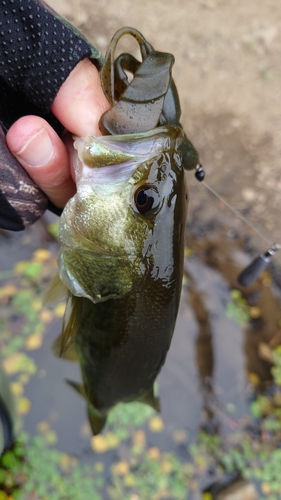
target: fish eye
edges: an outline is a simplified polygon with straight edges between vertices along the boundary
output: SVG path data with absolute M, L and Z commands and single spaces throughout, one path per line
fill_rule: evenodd
M 134 200 L 137 211 L 142 214 L 147 214 L 155 213 L 159 206 L 160 202 L 160 197 L 157 189 L 153 186 L 148 185 L 144 185 L 139 187 L 134 194 Z

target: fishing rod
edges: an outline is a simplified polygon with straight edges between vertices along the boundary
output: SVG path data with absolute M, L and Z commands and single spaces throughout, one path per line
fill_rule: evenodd
M 262 271 L 264 271 L 268 266 L 276 252 L 281 248 L 281 244 L 277 243 L 270 244 L 270 243 L 264 235 L 262 234 L 254 227 L 236 210 L 232 207 L 209 185 L 205 181 L 205 172 L 202 165 L 198 163 L 195 169 L 195 178 L 200 182 L 221 201 L 238 217 L 249 227 L 255 231 L 262 239 L 271 246 L 263 253 L 258 256 L 245 268 L 242 271 L 237 277 L 237 281 L 241 286 L 246 287 L 250 286 L 258 277 Z

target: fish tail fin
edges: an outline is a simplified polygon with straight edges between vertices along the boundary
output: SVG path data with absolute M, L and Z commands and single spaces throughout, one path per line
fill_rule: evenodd
M 94 435 L 96 435 L 100 433 L 104 426 L 106 422 L 107 416 L 102 415 L 94 406 L 94 405 L 89 402 L 88 403 L 88 417 L 91 428 Z
M 141 402 L 151 407 L 156 411 L 160 413 L 161 409 L 161 404 L 160 399 L 159 397 L 155 395 L 153 386 L 144 394 L 143 394 L 139 400 Z
M 67 297 L 68 293 L 68 289 L 66 285 L 62 282 L 58 274 L 56 274 L 52 279 L 43 294 L 42 301 L 44 306 L 53 304 L 66 297 Z

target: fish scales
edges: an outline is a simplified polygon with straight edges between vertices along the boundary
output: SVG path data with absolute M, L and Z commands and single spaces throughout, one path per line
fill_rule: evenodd
M 106 412 L 119 401 L 137 400 L 150 389 L 164 362 L 171 340 L 176 318 L 181 288 L 182 267 L 180 263 L 182 255 L 182 242 L 180 247 L 171 250 L 173 256 L 178 255 L 179 262 L 174 262 L 174 268 L 169 284 L 163 285 L 162 278 L 152 278 L 153 268 L 147 279 L 142 291 L 129 294 L 122 299 L 108 301 L 93 305 L 88 301 L 84 304 L 85 310 L 82 323 L 75 341 L 81 354 L 80 361 L 82 373 L 88 374 L 84 379 L 86 391 L 95 407 L 102 412 Z M 180 233 L 183 229 L 179 227 L 174 232 L 174 239 L 176 245 L 180 239 Z

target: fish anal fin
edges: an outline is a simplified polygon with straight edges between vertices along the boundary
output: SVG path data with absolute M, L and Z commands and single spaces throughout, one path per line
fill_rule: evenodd
M 143 403 L 146 404 L 151 407 L 156 411 L 160 413 L 161 409 L 161 407 L 160 398 L 157 396 L 155 396 L 153 386 L 139 398 L 138 401 Z
M 75 295 L 70 294 L 68 298 L 65 312 L 64 316 L 63 323 L 61 338 L 61 344 L 60 357 L 66 351 L 73 342 L 75 338 L 82 320 L 83 298 L 74 296 Z
M 71 387 L 80 395 L 84 398 L 87 399 L 87 398 L 84 387 L 81 383 L 75 382 L 68 379 L 66 379 L 66 383 Z
M 53 304 L 66 297 L 67 297 L 68 293 L 68 289 L 66 285 L 62 282 L 58 274 L 56 274 L 52 279 L 43 294 L 42 301 L 44 306 Z
M 87 404 L 88 417 L 91 428 L 94 436 L 95 435 L 99 434 L 103 428 L 106 422 L 107 416 L 98 411 L 89 400 L 86 393 L 84 386 L 81 384 L 67 379 L 66 381 L 68 385 L 72 387 L 77 393 L 87 400 L 88 406 Z
M 106 422 L 107 416 L 102 415 L 89 401 L 88 404 L 88 416 L 89 422 L 94 436 L 100 433 L 104 426 Z

